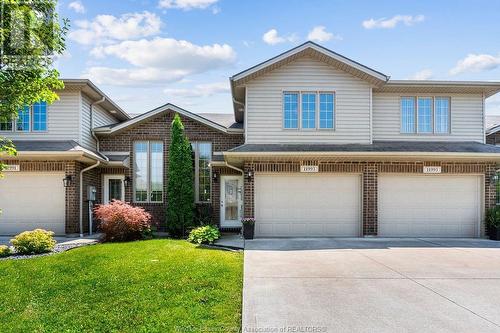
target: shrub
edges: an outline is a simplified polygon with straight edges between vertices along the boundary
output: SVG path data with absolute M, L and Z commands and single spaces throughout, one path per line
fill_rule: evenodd
M 5 245 L 0 245 L 0 257 L 6 257 L 10 255 L 11 253 L 11 251 L 9 247 Z
M 500 228 L 500 206 L 496 206 L 487 210 L 485 219 L 487 227 L 489 227 Z
M 216 240 L 220 238 L 220 231 L 215 227 L 211 225 L 207 225 L 205 226 L 199 227 L 192 230 L 189 235 L 188 240 L 189 242 L 197 244 L 212 244 Z
M 13 238 L 11 241 L 16 251 L 21 254 L 37 254 L 44 253 L 52 251 L 56 243 L 56 242 L 53 238 L 54 232 L 48 231 L 41 229 L 34 229 L 36 230 L 23 232 Z
M 184 127 L 179 115 L 176 114 L 171 126 L 171 140 L 168 159 L 167 205 L 166 213 L 167 229 L 170 235 L 174 237 L 184 237 L 186 230 L 193 226 L 194 200 L 194 179 L 192 150 L 191 145 L 184 132 Z
M 151 234 L 151 215 L 141 207 L 135 207 L 121 201 L 113 200 L 111 203 L 97 206 L 94 210 L 94 213 L 97 219 L 101 221 L 99 229 L 104 234 L 103 241 L 128 241 L 141 239 Z

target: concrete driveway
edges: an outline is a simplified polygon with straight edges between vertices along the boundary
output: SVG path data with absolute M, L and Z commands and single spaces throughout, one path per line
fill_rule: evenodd
M 243 332 L 468 332 L 500 332 L 500 243 L 486 240 L 430 239 L 293 239 L 289 240 L 263 239 L 246 242 L 245 251 L 243 303 Z

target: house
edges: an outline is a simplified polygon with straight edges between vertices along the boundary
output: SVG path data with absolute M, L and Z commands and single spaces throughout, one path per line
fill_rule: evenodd
M 97 203 L 119 198 L 147 208 L 160 226 L 165 226 L 165 194 L 171 122 L 175 113 L 180 115 L 194 150 L 195 198 L 198 207 L 209 207 L 214 222 L 224 229 L 240 228 L 240 217 L 256 217 L 256 237 L 481 237 L 485 235 L 484 212 L 496 202 L 495 176 L 500 157 L 500 148 L 486 143 L 484 100 L 500 91 L 500 82 L 419 81 L 397 80 L 312 42 L 308 42 L 230 77 L 234 114 L 194 114 L 170 103 L 131 119 L 89 81 L 67 81 L 60 101 L 46 107 L 47 131 L 34 131 L 38 120 L 37 105 L 32 106 L 30 131 L 16 130 L 24 121 L 17 120 L 11 126 L 15 130 L 0 133 L 13 138 L 20 152 L 17 157 L 8 159 L 10 171 L 0 183 L 0 200 L 4 213 L 0 218 L 0 233 L 11 233 L 39 226 L 50 228 L 59 233 L 80 233 L 89 231 L 88 201 L 94 194 Z

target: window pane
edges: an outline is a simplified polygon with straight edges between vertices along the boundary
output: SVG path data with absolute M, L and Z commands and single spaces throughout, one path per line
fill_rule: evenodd
M 330 129 L 334 127 L 334 93 L 320 93 L 320 115 L 319 113 L 320 128 L 326 129 Z
M 3 118 L 0 118 L 0 131 L 12 131 L 13 129 L 13 124 L 12 120 L 8 120 Z
M 415 97 L 403 97 L 401 100 L 401 133 L 415 133 Z
M 47 103 L 42 101 L 43 102 L 35 103 L 33 106 L 33 131 L 46 131 L 47 129 Z
M 151 192 L 150 201 L 155 202 L 163 202 L 163 142 L 151 142 L 150 146 L 151 158 L 151 167 L 150 165 L 151 173 L 150 186 Z
M 27 106 L 18 112 L 18 116 L 16 124 L 16 130 L 19 131 L 29 131 L 30 123 L 30 108 Z
M 284 128 L 298 128 L 298 93 L 285 93 L 284 96 Z
M 423 98 L 418 98 L 418 132 L 423 133 L 432 133 L 432 98 L 428 97 Z
M 148 161 L 147 154 L 148 156 L 148 143 L 143 141 L 134 143 L 134 189 L 135 201 L 147 201 L 147 197 Z
M 435 100 L 435 133 L 449 133 L 449 115 L 450 99 L 446 97 L 436 97 Z
M 303 93 L 302 96 L 302 128 L 308 129 L 316 127 L 315 122 L 316 114 L 315 116 L 316 106 L 316 94 L 312 93 Z
M 212 152 L 211 143 L 198 143 L 198 200 L 204 202 L 210 201 L 211 193 L 211 189 L 210 166 Z

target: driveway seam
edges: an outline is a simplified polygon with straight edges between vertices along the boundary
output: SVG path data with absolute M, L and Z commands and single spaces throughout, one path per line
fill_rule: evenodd
M 383 266 L 392 271 L 400 275 L 422 287 L 443 298 L 461 308 L 486 321 L 498 327 L 500 327 L 500 325 L 479 314 L 465 306 L 460 304 L 457 302 L 427 286 L 404 274 L 381 262 L 380 262 L 364 253 L 361 253 L 362 255 L 376 263 Z

